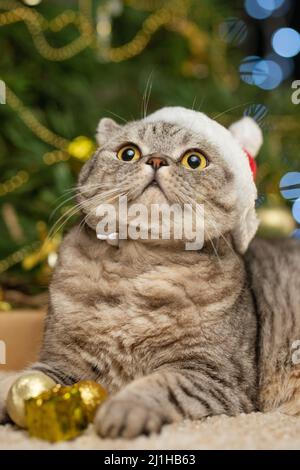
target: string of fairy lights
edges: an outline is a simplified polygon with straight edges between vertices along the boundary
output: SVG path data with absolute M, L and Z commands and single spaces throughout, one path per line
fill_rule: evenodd
M 17 23 L 24 23 L 32 38 L 33 44 L 39 54 L 47 60 L 54 61 L 64 61 L 73 57 L 89 47 L 97 50 L 101 60 L 108 62 L 120 62 L 134 57 L 142 53 L 149 43 L 153 35 L 162 27 L 172 30 L 185 37 L 188 41 L 192 54 L 203 53 L 200 46 L 204 36 L 196 24 L 187 18 L 191 0 L 174 0 L 170 1 L 156 0 L 106 0 L 99 8 L 96 25 L 94 24 L 92 4 L 92 0 L 78 0 L 78 10 L 65 10 L 53 19 L 49 20 L 31 6 L 36 5 L 41 1 L 34 2 L 24 0 L 23 4 L 14 0 L 0 0 L 0 27 L 8 26 Z M 40 139 L 56 149 L 43 154 L 43 162 L 47 165 L 52 165 L 59 162 L 75 158 L 83 162 L 91 155 L 95 147 L 95 143 L 85 136 L 79 136 L 70 141 L 56 134 L 41 123 L 30 109 L 23 104 L 6 83 L 6 104 L 12 108 L 27 127 Z M 121 13 L 124 5 L 150 13 L 132 40 L 125 44 L 117 47 L 111 47 L 110 42 L 112 18 Z M 0 261 L 0 273 L 6 271 L 17 263 L 26 261 L 26 257 L 40 259 L 39 252 L 43 251 L 46 257 L 53 245 L 48 250 L 43 240 L 32 243 L 18 250 Z M 15 191 L 29 182 L 31 172 L 29 169 L 20 169 L 17 173 L 5 181 L 0 183 L 0 197 Z M 52 47 L 46 39 L 45 32 L 58 33 L 70 25 L 76 28 L 79 36 L 68 44 L 61 47 Z
M 42 15 L 35 10 L 26 6 L 22 6 L 14 0 L 0 0 L 0 9 L 8 10 L 0 14 L 0 26 L 4 26 L 19 22 L 25 23 L 32 37 L 33 42 L 37 50 L 45 59 L 53 61 L 64 61 L 76 55 L 88 47 L 98 48 L 99 36 L 103 41 L 105 36 L 111 36 L 111 19 L 117 12 L 121 13 L 123 3 L 138 9 L 155 10 L 145 20 L 133 39 L 126 44 L 117 47 L 99 48 L 104 60 L 114 62 L 119 62 L 134 57 L 142 52 L 158 29 L 169 24 L 188 13 L 191 0 L 174 0 L 166 2 L 161 1 L 146 1 L 138 2 L 134 0 L 112 0 L 108 0 L 100 7 L 101 13 L 96 28 L 90 15 L 90 1 L 80 0 L 79 5 L 80 11 L 66 10 L 53 19 L 49 21 Z M 79 36 L 67 45 L 55 48 L 50 45 L 45 36 L 47 30 L 56 33 L 71 25 L 78 29 Z M 198 30 L 197 25 L 193 23 Z

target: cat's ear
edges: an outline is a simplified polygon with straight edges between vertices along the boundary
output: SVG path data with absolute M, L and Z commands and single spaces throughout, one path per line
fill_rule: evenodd
M 251 241 L 255 235 L 259 224 L 255 209 L 255 200 L 257 196 L 256 186 L 252 178 L 248 185 L 243 190 L 243 196 L 238 202 L 240 205 L 240 213 L 237 221 L 237 225 L 233 231 L 233 235 L 235 246 L 238 252 L 242 254 L 246 251 Z M 255 177 L 256 169 L 256 165 L 254 159 L 258 153 L 263 143 L 263 134 L 258 124 L 251 117 L 244 117 L 229 127 L 229 130 L 235 139 L 246 153 L 248 157 L 250 166 L 252 173 L 249 177 Z
M 120 130 L 121 126 L 112 119 L 110 118 L 102 118 L 98 124 L 96 136 L 98 144 L 101 145 L 109 139 L 111 138 L 113 134 Z

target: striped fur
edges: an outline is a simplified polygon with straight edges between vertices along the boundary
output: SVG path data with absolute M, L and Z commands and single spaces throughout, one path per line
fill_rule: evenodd
M 299 278 L 296 273 L 300 250 L 296 244 L 273 246 L 267 242 L 255 241 L 244 258 L 237 253 L 233 241 L 232 232 L 237 222 L 237 202 L 233 187 L 233 172 L 220 156 L 212 141 L 200 142 L 210 159 L 210 165 L 204 173 L 184 171 L 178 163 L 178 154 L 187 149 L 201 146 L 196 136 L 183 129 L 164 123 L 147 124 L 131 123 L 123 127 L 114 126 L 113 134 L 108 141 L 83 168 L 79 181 L 78 199 L 86 222 L 73 228 L 62 243 L 56 268 L 50 287 L 50 304 L 39 362 L 31 367 L 45 373 L 58 382 L 68 384 L 84 379 L 95 379 L 108 389 L 110 397 L 98 411 L 95 422 L 99 435 L 107 437 L 128 437 L 159 431 L 162 425 L 187 418 L 196 419 L 217 414 L 235 415 L 242 412 L 286 406 L 285 411 L 300 413 L 298 372 L 290 360 L 290 343 L 295 339 L 300 339 L 299 298 Z M 129 200 L 146 203 L 196 201 L 205 203 L 205 244 L 201 251 L 185 251 L 180 243 L 172 241 L 149 242 L 121 240 L 119 249 L 95 238 L 95 220 L 92 213 L 95 195 L 104 191 L 97 184 L 127 193 Z M 143 159 L 135 165 L 120 163 L 114 155 L 121 142 L 138 142 L 144 153 L 161 152 L 170 159 L 170 164 L 164 172 L 163 193 L 157 187 L 144 190 L 147 177 Z M 15 377 L 11 375 L 0 383 L 0 420 L 5 420 L 5 396 Z
M 250 247 L 246 258 L 253 289 L 256 298 L 259 324 L 261 330 L 258 346 L 260 354 L 258 367 L 259 371 L 259 394 L 258 399 L 260 409 L 266 411 L 276 408 L 293 415 L 300 415 L 300 365 L 293 362 L 292 344 L 300 339 L 300 274 L 299 270 L 300 260 L 300 248 L 298 240 L 281 240 L 270 242 L 262 240 L 255 240 Z

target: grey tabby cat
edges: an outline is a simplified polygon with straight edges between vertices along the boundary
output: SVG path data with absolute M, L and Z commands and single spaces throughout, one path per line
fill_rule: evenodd
M 196 419 L 219 414 L 235 415 L 242 412 L 278 409 L 295 415 L 300 413 L 300 367 L 292 361 L 291 344 L 300 338 L 300 252 L 298 241 L 271 242 L 256 240 L 250 243 L 257 229 L 255 210 L 256 189 L 245 150 L 255 156 L 261 144 L 261 133 L 254 121 L 246 117 L 228 130 L 201 113 L 181 108 L 165 108 L 141 120 L 120 126 L 110 119 L 101 120 L 98 130 L 99 147 L 92 159 L 85 164 L 79 177 L 78 202 L 83 215 L 82 223 L 72 229 L 63 241 L 50 288 L 50 304 L 39 362 L 30 367 L 41 371 L 63 384 L 71 384 L 82 379 L 94 379 L 108 389 L 110 397 L 99 409 L 95 421 L 97 432 L 104 437 L 134 437 L 142 433 L 158 432 L 164 424 L 176 422 L 185 418 Z M 117 204 L 119 195 L 126 195 L 129 203 L 138 202 L 148 207 L 152 204 L 201 203 L 205 207 L 204 247 L 197 251 L 185 251 L 184 240 L 120 240 L 118 244 L 97 240 L 95 208 L 102 202 Z M 6 420 L 5 403 L 7 392 L 17 375 L 9 374 L 0 383 L 0 420 Z

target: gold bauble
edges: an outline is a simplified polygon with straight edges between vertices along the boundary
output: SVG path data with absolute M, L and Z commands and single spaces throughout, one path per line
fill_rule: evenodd
M 88 419 L 83 404 L 80 392 L 76 386 L 67 386 L 57 385 L 51 389 L 26 401 L 25 405 L 29 436 L 53 442 L 55 442 L 72 439 L 79 435 L 88 426 Z
M 79 136 L 69 143 L 67 151 L 73 157 L 81 161 L 85 161 L 89 159 L 90 157 L 94 152 L 96 148 L 96 147 L 93 141 L 87 137 L 83 136 Z
M 106 399 L 108 395 L 106 390 L 99 384 L 93 381 L 82 381 L 76 384 L 79 391 L 80 391 L 81 397 L 89 422 L 92 422 L 96 411 L 98 406 Z
M 43 373 L 38 371 L 33 371 L 25 374 L 18 378 L 11 387 L 8 393 L 6 405 L 8 414 L 12 421 L 19 426 L 23 428 L 27 428 L 25 413 L 25 400 L 35 397 L 43 392 L 52 388 L 56 385 L 52 379 Z
M 50 442 L 57 442 L 72 439 L 82 433 L 89 423 L 93 421 L 97 408 L 107 397 L 107 392 L 102 386 L 92 381 L 82 381 L 71 386 L 65 386 L 57 385 L 53 388 L 37 396 L 26 401 L 25 405 L 28 430 L 30 436 L 46 440 Z
M 276 238 L 289 236 L 296 228 L 296 224 L 294 220 L 290 210 L 286 207 L 282 206 L 276 207 L 263 207 L 258 209 L 258 217 L 260 221 L 259 231 L 259 235 L 263 237 L 269 237 Z

